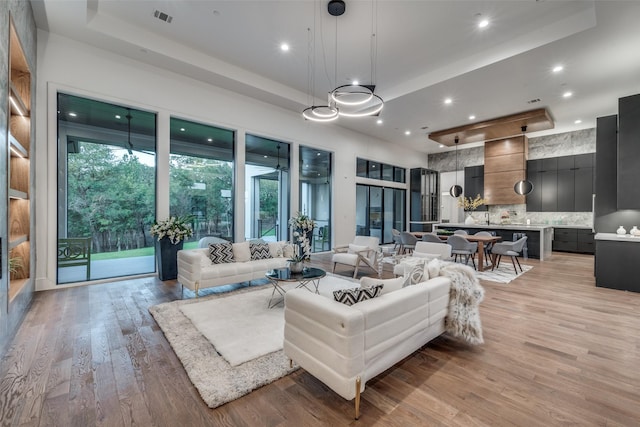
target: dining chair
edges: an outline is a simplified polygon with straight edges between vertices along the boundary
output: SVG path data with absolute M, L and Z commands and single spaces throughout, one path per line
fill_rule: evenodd
M 494 263 L 492 270 L 499 266 L 502 255 L 506 255 L 511 257 L 512 263 L 514 267 L 515 273 L 517 276 L 518 272 L 516 266 L 516 262 L 522 273 L 523 272 L 522 268 L 519 262 L 518 257 L 522 251 L 527 240 L 527 236 L 524 236 L 519 239 L 513 242 L 499 242 L 493 245 L 491 252 L 497 257 L 496 261 Z
M 410 233 L 405 231 L 402 231 L 400 235 L 402 244 L 402 253 L 406 253 L 407 250 L 412 251 L 415 249 L 415 246 L 418 241 L 417 237 Z
M 477 252 L 478 242 L 470 242 L 463 236 L 454 234 L 448 237 L 447 243 L 453 248 L 451 252 L 454 257 L 454 262 L 457 262 L 458 255 L 465 257 L 465 264 L 467 264 L 470 257 L 475 270 L 476 269 L 475 260 L 475 255 Z
M 395 229 L 392 229 L 392 235 L 394 243 L 394 251 L 397 253 L 401 253 L 402 249 L 402 242 L 400 234 L 401 234 L 399 230 Z
M 456 235 L 466 235 L 469 233 L 465 230 L 459 229 L 460 230 L 455 230 L 454 233 Z
M 422 241 L 425 242 L 430 242 L 442 244 L 446 242 L 441 239 L 434 233 L 426 233 L 422 235 Z

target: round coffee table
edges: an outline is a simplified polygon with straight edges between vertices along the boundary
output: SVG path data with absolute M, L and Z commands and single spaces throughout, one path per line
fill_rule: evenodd
M 269 303 L 269 308 L 272 308 L 284 301 L 284 297 L 286 290 L 281 286 L 289 282 L 299 282 L 294 288 L 299 288 L 303 287 L 313 292 L 318 293 L 318 288 L 320 281 L 320 279 L 326 276 L 326 272 L 319 268 L 310 267 L 308 268 L 304 268 L 301 273 L 294 273 L 289 270 L 289 268 L 281 268 L 268 271 L 265 276 L 273 286 L 273 291 Z M 277 291 L 279 296 L 274 295 Z M 314 286 L 310 289 L 308 285 Z M 274 297 L 276 300 L 274 303 Z

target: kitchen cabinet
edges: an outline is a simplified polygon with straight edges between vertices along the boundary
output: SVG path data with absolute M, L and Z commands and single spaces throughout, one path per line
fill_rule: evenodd
M 484 165 L 479 166 L 465 167 L 464 170 L 465 175 L 464 186 L 464 197 L 475 199 L 479 194 L 483 199 L 484 195 Z M 489 206 L 483 205 L 476 209 L 476 211 L 487 211 Z
M 527 211 L 534 212 L 590 212 L 592 208 L 592 199 L 594 191 L 594 169 L 595 157 L 594 153 L 533 160 L 527 161 L 527 179 L 533 183 L 534 189 L 527 197 Z
M 576 253 L 595 254 L 595 249 L 594 234 L 591 229 L 571 228 L 554 228 L 554 235 L 552 245 L 554 251 L 572 252 Z
M 640 167 L 638 167 L 638 159 L 640 159 L 640 145 L 638 142 L 640 139 L 640 94 L 626 97 L 619 98 L 618 109 L 618 142 L 617 147 L 618 151 L 617 160 L 617 210 L 632 209 L 636 210 L 640 209 Z

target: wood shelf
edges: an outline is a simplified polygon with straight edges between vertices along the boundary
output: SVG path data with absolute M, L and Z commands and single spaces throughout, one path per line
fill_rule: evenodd
M 28 200 L 28 194 L 25 192 L 17 190 L 10 188 L 9 191 L 9 197 L 10 199 L 23 200 Z
M 24 146 L 9 132 L 9 136 L 10 152 L 12 157 L 17 157 L 28 158 L 29 156 L 28 152 Z
M 455 137 L 459 138 L 459 144 L 488 141 L 492 140 L 505 138 L 523 134 L 523 126 L 526 126 L 526 132 L 535 132 L 554 128 L 554 123 L 550 115 L 547 110 L 543 108 L 519 113 L 485 121 L 434 132 L 429 134 L 429 139 L 447 146 L 455 146 Z
M 9 249 L 12 249 L 18 246 L 23 243 L 27 242 L 29 237 L 25 234 L 22 235 L 10 235 L 9 240 Z
M 21 92 L 13 81 L 9 81 L 9 86 L 11 101 L 10 99 L 11 114 L 14 115 L 29 117 L 30 115 L 30 105 L 26 103 Z

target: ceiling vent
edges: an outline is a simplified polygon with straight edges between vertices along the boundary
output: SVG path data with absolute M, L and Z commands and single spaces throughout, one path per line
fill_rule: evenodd
M 171 23 L 173 18 L 174 17 L 170 16 L 167 14 L 158 10 L 155 10 L 154 14 L 154 18 L 155 17 L 167 23 Z
M 532 99 L 526 102 L 529 104 L 532 104 L 537 103 L 541 101 L 539 98 L 534 98 L 536 99 Z

